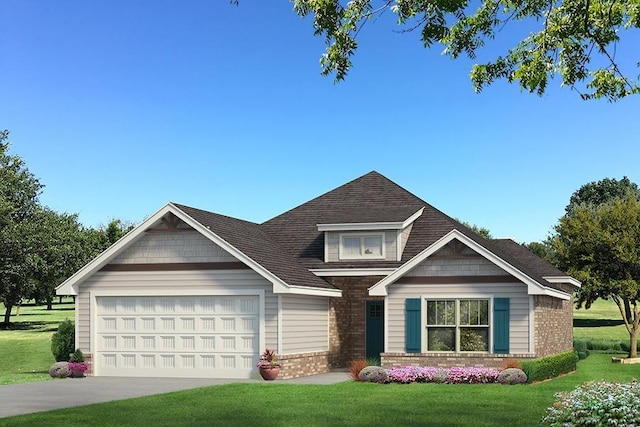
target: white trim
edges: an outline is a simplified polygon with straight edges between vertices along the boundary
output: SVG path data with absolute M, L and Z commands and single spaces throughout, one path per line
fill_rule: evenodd
M 388 334 L 389 322 L 388 324 L 389 314 L 389 310 L 388 297 L 385 297 L 383 301 L 384 309 L 384 323 L 383 321 L 384 334 L 383 338 L 384 342 L 384 353 L 389 352 L 389 347 L 388 349 L 389 343 Z M 405 334 L 405 350 L 406 348 L 406 332 Z M 404 320 L 403 318 L 403 323 L 405 323 Z M 405 327 L 406 329 L 406 324 Z
M 390 274 L 396 270 L 396 268 L 329 268 L 327 269 L 310 269 L 309 271 L 319 277 L 338 276 L 386 276 Z
M 384 260 L 386 257 L 386 235 L 385 231 L 380 233 L 340 233 L 339 235 L 338 260 Z M 381 241 L 380 250 L 381 251 L 380 255 L 376 254 L 367 254 L 361 253 L 358 255 L 345 255 L 343 242 L 345 238 L 356 239 L 360 239 L 360 249 L 363 250 L 365 239 L 372 237 L 379 237 Z
M 392 273 L 369 288 L 369 295 L 374 296 L 387 296 L 387 286 L 394 282 L 417 266 L 417 265 L 442 248 L 454 239 L 458 240 L 497 266 L 501 268 L 527 285 L 528 294 L 533 295 L 546 295 L 558 298 L 564 300 L 571 300 L 571 295 L 561 291 L 547 287 L 538 282 L 473 240 L 468 237 L 456 229 L 454 229 L 449 232 Z
M 329 247 L 328 236 L 326 232 L 323 233 L 324 247 L 324 263 L 329 262 Z
M 202 235 L 248 266 L 254 271 L 272 284 L 274 293 L 290 293 L 307 295 L 310 293 L 298 291 L 306 288 L 301 286 L 291 286 L 216 234 L 171 203 L 168 203 L 87 264 L 56 288 L 56 294 L 61 295 L 78 295 L 78 287 L 82 282 L 105 266 L 121 252 L 140 238 L 143 233 L 170 212 Z M 328 289 L 310 288 L 313 295 L 341 296 L 341 291 Z
M 529 353 L 535 353 L 535 326 L 534 328 L 535 320 L 535 314 L 534 299 L 533 295 L 529 295 L 529 300 L 529 344 L 528 342 L 529 348 Z
M 302 295 L 315 296 L 338 297 L 342 297 L 342 291 L 338 289 L 334 289 L 314 288 L 296 285 L 288 285 L 289 291 L 285 292 L 273 292 L 279 294 L 291 294 Z
M 283 329 L 282 320 L 283 322 L 282 301 L 282 295 L 278 294 L 277 297 L 277 338 L 276 342 L 277 348 L 277 353 L 284 354 L 282 334 Z M 259 347 L 262 348 L 264 347 Z
M 423 214 L 424 207 L 418 210 L 402 222 L 381 222 L 359 223 L 335 223 L 317 224 L 318 231 L 357 231 L 380 230 L 398 229 L 402 230 L 415 221 L 419 217 Z
M 80 339 L 79 326 L 80 321 L 79 323 L 80 314 L 79 305 L 80 305 L 78 296 L 74 297 L 74 321 L 75 345 L 75 349 L 76 349 L 80 348 L 79 343 Z M 84 352 L 85 350 L 80 349 Z
M 582 283 L 572 277 L 568 276 L 543 276 L 543 277 L 547 282 L 555 284 L 569 284 L 574 286 L 575 287 L 581 288 Z
M 396 261 L 401 261 L 402 252 L 401 248 L 402 244 L 402 230 L 398 230 L 396 233 Z

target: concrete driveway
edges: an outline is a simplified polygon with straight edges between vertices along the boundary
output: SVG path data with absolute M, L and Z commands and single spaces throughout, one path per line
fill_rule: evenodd
M 39 382 L 0 386 L 0 418 L 71 407 L 158 394 L 235 382 L 281 384 L 289 383 L 310 384 L 331 384 L 349 380 L 348 375 L 345 371 L 330 373 L 289 380 L 278 380 L 270 382 L 252 379 L 243 380 L 168 378 L 95 377 L 89 377 L 81 379 L 64 379 Z

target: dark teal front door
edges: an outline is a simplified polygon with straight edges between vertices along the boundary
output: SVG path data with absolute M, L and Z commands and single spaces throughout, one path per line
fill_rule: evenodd
M 366 301 L 366 358 L 372 358 L 379 359 L 381 354 L 384 350 L 384 301 Z

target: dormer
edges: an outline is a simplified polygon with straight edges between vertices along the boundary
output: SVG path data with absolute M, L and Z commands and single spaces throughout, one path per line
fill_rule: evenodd
M 318 230 L 324 233 L 324 262 L 391 261 L 400 261 L 414 221 L 422 215 L 424 207 L 412 207 L 364 208 L 356 208 L 345 211 L 334 211 L 324 219 L 334 220 L 335 221 L 317 224 Z

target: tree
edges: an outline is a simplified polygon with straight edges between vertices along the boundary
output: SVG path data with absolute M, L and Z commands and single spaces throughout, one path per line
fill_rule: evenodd
M 588 204 L 596 206 L 609 202 L 616 198 L 624 198 L 630 192 L 640 199 L 640 188 L 634 183 L 630 181 L 625 175 L 622 179 L 618 180 L 614 178 L 605 178 L 599 181 L 594 181 L 581 186 L 578 190 L 574 192 L 570 198 L 569 204 L 565 208 L 565 212 L 571 216 L 576 207 L 582 204 Z
M 467 0 L 354 0 L 350 1 L 328 0 L 292 0 L 296 14 L 302 16 L 313 15 L 314 35 L 324 36 L 327 48 L 321 59 L 322 75 L 335 74 L 336 81 L 344 80 L 352 65 L 351 58 L 357 49 L 356 38 L 368 21 L 390 11 L 396 15 L 398 23 L 408 32 L 420 29 L 422 41 L 427 49 L 437 43 L 444 45 L 444 53 L 453 58 L 465 54 L 473 60 L 488 40 L 501 37 L 511 44 L 514 36 L 503 30 L 509 23 L 527 31 L 530 35 L 488 63 L 473 65 L 471 72 L 472 85 L 477 92 L 499 79 L 518 84 L 524 90 L 543 95 L 552 76 L 559 75 L 563 85 L 576 90 L 584 100 L 602 98 L 615 101 L 632 94 L 640 93 L 639 79 L 615 56 L 622 31 L 640 28 L 640 7 L 636 1 L 594 0 L 508 1 L 504 0 L 479 0 L 473 3 Z
M 52 301 L 55 296 L 55 287 L 80 268 L 95 254 L 87 233 L 79 222 L 77 214 L 61 214 L 46 208 L 40 208 L 34 219 L 34 227 L 31 237 L 37 244 L 30 253 L 27 260 L 31 278 L 35 284 L 34 295 L 35 299 L 47 301 L 47 310 L 52 310 Z
M 28 259 L 31 247 L 29 237 L 33 230 L 31 221 L 36 214 L 38 206 L 38 199 L 42 186 L 36 178 L 31 174 L 21 158 L 8 154 L 9 144 L 5 142 L 8 137 L 8 130 L 0 131 L 0 299 L 5 305 L 4 325 L 9 325 L 11 309 L 32 291 L 32 284 L 29 279 Z
M 492 239 L 493 237 L 489 229 L 473 224 L 471 224 L 465 221 L 462 221 L 456 218 L 456 220 L 465 226 L 481 236 L 487 239 Z
M 630 337 L 630 350 L 629 357 L 638 357 L 637 351 L 638 337 L 640 330 L 640 308 L 638 304 L 640 297 L 640 202 L 635 194 L 630 192 L 623 198 L 616 198 L 609 202 L 596 206 L 592 204 L 579 204 L 568 214 L 561 218 L 556 229 L 558 237 L 552 241 L 561 263 L 568 267 L 567 272 L 582 282 L 582 288 L 578 291 L 576 304 L 578 308 L 584 306 L 588 309 L 595 300 L 601 298 L 612 299 L 617 306 Z

